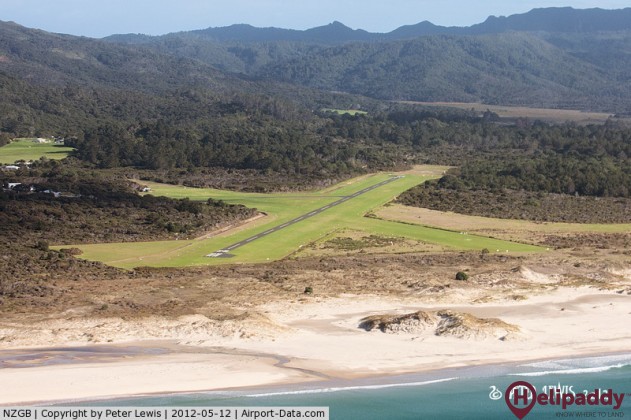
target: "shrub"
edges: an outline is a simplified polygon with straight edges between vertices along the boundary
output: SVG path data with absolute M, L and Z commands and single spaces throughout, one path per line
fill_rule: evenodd
M 305 294 L 313 294 L 313 288 L 310 286 L 309 286 L 305 288 L 304 293 Z
M 458 271 L 460 272 L 457 272 L 456 277 L 455 275 L 456 280 L 463 281 L 469 280 L 467 279 L 469 278 L 468 274 L 462 271 Z
M 40 240 L 36 243 L 35 248 L 42 251 L 48 251 L 49 249 L 49 244 L 48 242 L 43 240 Z
M 73 256 L 75 256 L 83 254 L 83 251 L 81 249 L 74 247 L 72 248 L 64 248 L 60 249 L 59 253 Z

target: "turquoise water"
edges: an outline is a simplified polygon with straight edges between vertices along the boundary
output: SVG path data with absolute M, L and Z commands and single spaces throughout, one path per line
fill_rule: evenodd
M 536 405 L 525 419 L 566 418 L 631 418 L 631 355 L 622 355 L 560 360 L 510 366 L 497 366 L 453 369 L 426 374 L 408 375 L 370 380 L 325 382 L 305 387 L 255 389 L 247 391 L 176 395 L 97 402 L 93 405 L 167 406 L 329 406 L 331 419 L 488 419 L 516 419 L 509 410 L 503 398 L 496 400 L 489 398 L 494 386 L 503 393 L 512 382 L 526 381 L 534 385 L 538 393 L 549 390 L 542 387 L 566 387 L 565 391 L 592 392 L 596 389 L 612 389 L 616 394 L 625 393 L 622 406 L 618 411 L 609 406 L 572 406 L 563 411 L 559 405 L 549 406 Z

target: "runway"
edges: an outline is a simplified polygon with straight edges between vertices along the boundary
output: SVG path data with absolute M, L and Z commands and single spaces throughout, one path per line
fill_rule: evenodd
M 404 177 L 402 176 L 395 176 L 386 180 L 356 192 L 348 196 L 344 196 L 338 200 L 332 203 L 326 205 L 279 225 L 257 234 L 212 253 L 206 255 L 207 257 L 216 258 L 229 258 L 235 256 L 229 252 L 248 244 L 256 240 L 264 237 L 315 216 L 331 208 L 339 205 L 368 192 Z

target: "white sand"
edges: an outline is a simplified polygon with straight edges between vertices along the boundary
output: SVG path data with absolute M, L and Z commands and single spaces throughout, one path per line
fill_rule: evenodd
M 15 404 L 21 402 L 91 398 L 137 394 L 208 390 L 257 385 L 287 383 L 320 379 L 316 376 L 286 367 L 297 367 L 345 378 L 423 371 L 452 367 L 631 351 L 631 296 L 587 287 L 579 288 L 551 288 L 548 292 L 523 300 L 472 304 L 474 295 L 464 295 L 450 302 L 429 303 L 421 298 L 402 298 L 375 296 L 346 296 L 328 299 L 314 298 L 305 303 L 281 303 L 258 308 L 267 317 L 255 316 L 240 325 L 220 326 L 202 316 L 185 317 L 178 320 L 161 320 L 157 318 L 132 322 L 118 320 L 58 321 L 32 325 L 24 331 L 16 325 L 0 324 L 3 348 L 59 345 L 84 340 L 87 328 L 93 341 L 119 343 L 131 340 L 171 339 L 181 344 L 206 348 L 198 353 L 190 352 L 151 356 L 145 355 L 112 362 L 0 369 L 0 383 L 7 385 L 0 394 L 0 404 Z M 420 310 L 434 311 L 442 309 L 469 313 L 481 318 L 498 318 L 520 328 L 519 336 L 506 341 L 494 339 L 477 340 L 438 336 L 431 330 L 415 334 L 386 334 L 379 331 L 367 332 L 358 328 L 359 320 L 365 316 L 386 313 L 408 313 Z M 243 354 L 243 352 L 274 354 L 292 359 L 287 366 L 273 366 L 277 362 L 269 357 Z M 221 347 L 232 354 L 213 354 L 208 347 Z M 155 347 L 156 343 L 149 340 L 145 345 Z
M 48 401 L 53 400 L 74 400 L 156 393 L 166 393 L 260 385 L 281 382 L 291 382 L 308 380 L 307 376 L 297 372 L 283 371 L 274 367 L 270 360 L 249 356 L 240 356 L 204 354 L 174 354 L 163 356 L 144 357 L 132 360 L 125 360 L 113 363 L 103 363 L 60 365 L 42 367 L 0 370 L 0 382 L 4 385 L 0 397 L 0 404 Z
M 275 321 L 295 328 L 295 333 L 281 335 L 275 341 L 245 342 L 238 347 L 267 352 L 281 352 L 295 360 L 292 365 L 355 375 L 409 372 L 485 363 L 509 362 L 575 355 L 631 350 L 631 297 L 608 291 L 604 292 L 589 288 L 572 289 L 563 288 L 548 294 L 531 298 L 526 301 L 471 305 L 425 304 L 412 300 L 375 298 L 370 299 L 350 297 L 285 309 L 279 306 L 268 310 Z M 468 313 L 483 318 L 497 318 L 521 328 L 521 338 L 504 341 L 494 339 L 482 340 L 469 340 L 435 335 L 432 329 L 419 334 L 385 334 L 379 331 L 367 332 L 358 328 L 359 320 L 368 315 L 384 313 L 409 313 L 420 310 L 436 310 L 447 309 Z

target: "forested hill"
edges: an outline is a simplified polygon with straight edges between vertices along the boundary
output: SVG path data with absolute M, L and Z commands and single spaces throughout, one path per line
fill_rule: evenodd
M 365 170 L 367 161 L 371 161 L 371 168 L 389 167 L 403 159 L 398 151 L 387 152 L 370 144 L 354 144 L 319 132 L 331 125 L 330 119 L 318 116 L 314 111 L 330 108 L 355 104 L 364 99 L 326 93 L 268 81 L 251 81 L 224 73 L 200 61 L 176 56 L 143 46 L 124 46 L 93 39 L 54 34 L 22 27 L 15 23 L 0 23 L 0 147 L 13 137 L 65 136 L 67 145 L 78 148 L 75 157 L 101 168 L 129 166 L 163 170 L 214 167 L 267 171 L 295 174 L 303 178 L 328 180 Z
M 280 120 L 310 115 L 313 108 L 337 106 L 335 95 L 313 91 L 302 87 L 271 82 L 255 82 L 224 72 L 199 60 L 179 56 L 147 46 L 135 46 L 114 44 L 94 39 L 57 34 L 27 28 L 11 22 L 0 22 L 0 131 L 15 136 L 53 135 L 76 136 L 85 130 L 104 124 L 115 123 L 125 127 L 136 127 L 140 122 L 173 121 L 179 126 L 191 128 L 204 119 L 239 113 L 262 115 Z
M 444 35 L 426 36 L 404 41 L 354 42 L 341 45 L 320 45 L 297 42 L 266 42 L 262 43 L 222 42 L 176 37 L 156 40 L 151 46 L 161 52 L 197 60 L 229 72 L 263 80 L 280 81 L 330 91 L 342 91 L 385 100 L 447 101 L 606 111 L 614 113 L 627 113 L 631 107 L 631 74 L 627 70 L 631 61 L 631 31 L 590 34 L 539 34 L 516 32 L 501 34 L 460 36 Z
M 28 28 L 9 22 L 0 22 L 0 71 L 38 85 L 55 86 L 86 86 L 92 88 L 114 88 L 126 90 L 137 90 L 149 93 L 156 93 L 184 85 L 192 87 L 201 86 L 227 91 L 243 88 L 243 83 L 240 79 L 226 75 L 211 66 L 198 61 L 159 52 L 152 48 L 118 45 L 84 37 L 56 34 Z
M 522 33 L 463 37 L 445 36 L 420 37 L 414 40 L 377 43 L 345 44 L 307 52 L 299 57 L 266 65 L 257 72 L 264 77 L 324 89 L 352 92 L 382 99 L 401 100 L 467 102 L 480 102 L 490 104 L 506 104 L 577 109 L 594 108 L 624 110 L 628 99 L 619 97 L 620 92 L 630 92 L 629 80 L 620 80 L 603 66 L 579 58 L 537 37 Z M 619 79 L 628 78 L 621 75 Z
M 279 96 L 293 100 L 313 97 L 288 86 L 306 87 L 324 92 L 339 91 L 385 100 L 447 101 L 591 110 L 629 115 L 631 103 L 631 8 L 619 10 L 549 8 L 503 18 L 492 17 L 480 24 L 465 28 L 437 27 L 428 22 L 400 28 L 385 35 L 351 29 L 338 22 L 304 31 L 252 27 L 244 25 L 170 34 L 161 37 L 139 36 L 115 36 L 102 40 L 47 33 L 0 21 L 0 72 L 29 84 L 86 89 L 105 89 L 101 96 L 111 96 L 112 89 L 125 92 L 133 91 L 143 95 L 159 95 L 168 92 L 200 89 L 215 94 L 251 93 Z
M 557 8 L 546 8 L 507 17 L 490 17 L 485 22 L 465 28 L 436 26 L 428 22 L 402 27 L 386 34 L 377 34 L 349 28 L 338 22 L 304 31 L 238 25 L 151 37 L 136 35 L 120 35 L 107 38 L 108 42 L 151 48 L 162 53 L 199 61 L 227 72 L 261 80 L 278 81 L 330 91 L 342 91 L 380 99 L 396 100 L 478 102 L 495 104 L 594 110 L 625 114 L 631 109 L 631 74 L 627 70 L 631 61 L 631 8 L 617 10 Z

